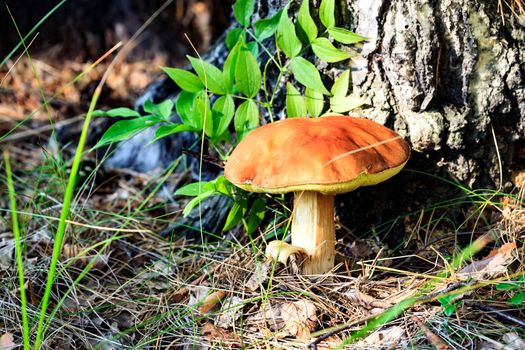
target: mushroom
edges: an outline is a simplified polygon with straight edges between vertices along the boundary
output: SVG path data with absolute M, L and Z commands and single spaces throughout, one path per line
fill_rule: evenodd
M 283 120 L 260 127 L 245 137 L 233 151 L 225 166 L 225 177 L 235 185 L 247 191 L 277 194 L 294 192 L 294 207 L 292 215 L 291 236 L 292 248 L 281 241 L 270 242 L 265 253 L 285 263 L 290 254 L 305 253 L 307 257 L 301 267 L 304 274 L 323 274 L 334 267 L 335 251 L 334 195 L 349 192 L 361 186 L 373 185 L 386 180 L 399 172 L 407 162 L 410 152 L 408 144 L 395 132 L 368 119 L 344 116 L 326 116 L 318 118 L 295 118 Z

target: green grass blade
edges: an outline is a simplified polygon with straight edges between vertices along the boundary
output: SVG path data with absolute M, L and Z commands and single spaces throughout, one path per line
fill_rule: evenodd
M 19 279 L 20 297 L 21 301 L 22 323 L 24 350 L 30 350 L 29 337 L 29 328 L 27 310 L 27 302 L 25 290 L 24 268 L 23 265 L 22 251 L 21 236 L 18 221 L 16 205 L 15 192 L 13 183 L 12 174 L 9 158 L 9 154 L 5 149 L 3 154 L 7 179 L 7 185 L 9 194 L 12 222 L 12 228 L 15 240 L 15 246 L 17 267 Z
M 76 182 L 76 178 L 79 170 L 92 116 L 94 110 L 97 102 L 100 95 L 101 89 L 97 89 L 94 93 L 86 116 L 73 162 L 64 197 L 62 210 L 53 248 L 53 252 L 49 268 L 49 272 L 44 293 L 41 304 L 40 315 L 38 323 L 36 338 L 34 345 L 34 349 L 39 349 L 43 334 L 43 327 L 52 287 L 54 283 L 56 269 L 61 250 L 66 227 Z
M 23 44 L 28 38 L 30 36 L 44 23 L 47 19 L 63 5 L 67 0 L 62 0 L 54 7 L 40 20 L 35 25 L 23 38 L 23 40 L 16 45 L 11 51 L 3 60 L 0 64 L 0 68 L 4 67 L 3 66 L 14 54 Z

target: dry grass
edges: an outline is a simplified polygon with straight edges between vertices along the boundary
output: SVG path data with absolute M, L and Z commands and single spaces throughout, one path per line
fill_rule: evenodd
M 287 267 L 270 263 L 243 238 L 237 243 L 229 242 L 209 243 L 205 250 L 182 240 L 171 242 L 154 235 L 166 225 L 167 217 L 157 215 L 169 209 L 156 200 L 127 225 L 128 232 L 115 233 L 114 229 L 120 227 L 127 218 L 113 214 L 121 208 L 136 206 L 142 198 L 132 201 L 133 195 L 141 193 L 142 180 L 127 176 L 119 183 L 130 191 L 128 200 L 104 202 L 97 195 L 81 199 L 61 261 L 62 271 L 53 292 L 52 307 L 58 306 L 54 315 L 50 317 L 45 349 L 102 349 L 106 348 L 165 349 L 246 348 L 301 349 L 329 334 L 315 345 L 319 349 L 335 348 L 377 315 L 411 297 L 419 298 L 417 303 L 364 338 L 344 347 L 349 349 L 384 348 L 452 349 L 493 348 L 507 344 L 515 332 L 517 339 L 525 339 L 523 331 L 511 316 L 522 322 L 525 318 L 521 307 L 507 304 L 510 297 L 519 291 L 498 290 L 497 285 L 524 272 L 525 255 L 521 244 L 525 230 L 525 212 L 522 197 L 505 197 L 501 203 L 492 203 L 471 220 L 475 223 L 481 215 L 491 216 L 491 224 L 482 229 L 472 223 L 470 234 L 473 240 L 489 230 L 494 240 L 484 240 L 485 251 L 475 256 L 474 261 L 483 261 L 487 252 L 507 242 L 518 242 L 518 248 L 511 251 L 512 259 L 501 263 L 501 272 L 463 278 L 460 271 L 471 262 L 466 262 L 449 273 L 451 258 L 459 250 L 454 233 L 436 225 L 430 233 L 425 222 L 428 216 L 412 221 L 407 219 L 407 246 L 417 247 L 411 254 L 397 255 L 368 247 L 369 242 L 359 240 L 361 259 L 342 253 L 348 247 L 340 241 L 337 268 L 330 274 L 313 278 L 292 274 Z M 25 215 L 26 241 L 25 269 L 31 305 L 29 315 L 35 317 L 48 267 L 54 221 L 31 214 Z M 20 340 L 20 314 L 15 266 L 9 258 L 12 236 L 5 225 L 1 232 L 0 275 L 0 333 L 11 333 Z M 446 316 L 440 298 L 455 295 L 455 306 L 451 316 Z M 53 208 L 52 200 L 39 206 L 48 216 L 55 216 L 58 208 Z M 79 283 L 75 281 L 91 258 L 97 262 Z M 103 249 L 92 244 L 113 238 L 116 233 L 120 236 Z M 27 203 L 35 200 L 35 194 L 26 193 Z M 259 238 L 254 243 L 262 248 L 265 243 Z M 170 208 L 173 217 L 178 215 L 178 208 Z M 158 206 L 157 211 L 145 210 Z

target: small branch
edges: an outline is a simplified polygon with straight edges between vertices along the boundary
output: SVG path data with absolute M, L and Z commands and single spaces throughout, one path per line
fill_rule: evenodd
M 501 320 L 509 322 L 517 325 L 525 329 L 525 320 L 519 318 L 511 314 L 504 310 L 490 306 L 475 302 L 465 301 L 466 305 L 472 306 L 480 310 L 489 312 L 493 314 Z
M 446 350 L 450 349 L 449 345 L 444 342 L 442 338 L 437 335 L 428 328 L 419 317 L 413 315 L 412 320 L 416 322 L 427 338 L 434 346 L 437 350 Z

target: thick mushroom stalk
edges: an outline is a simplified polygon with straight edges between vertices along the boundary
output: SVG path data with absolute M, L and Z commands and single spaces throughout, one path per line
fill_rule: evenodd
M 294 211 L 291 229 L 292 245 L 306 250 L 308 257 L 303 263 L 301 267 L 301 271 L 306 274 L 321 274 L 325 273 L 334 267 L 335 249 L 334 200 L 334 195 L 324 195 L 318 192 L 310 191 L 294 192 Z
M 283 263 L 287 261 L 289 256 L 293 254 L 304 253 L 307 257 L 301 266 L 302 273 L 307 274 L 323 274 L 334 267 L 335 251 L 334 199 L 334 195 L 324 195 L 318 192 L 310 191 L 294 192 L 294 206 L 291 230 L 292 246 L 290 246 L 278 241 L 274 241 L 269 244 L 266 250 L 267 255 Z

